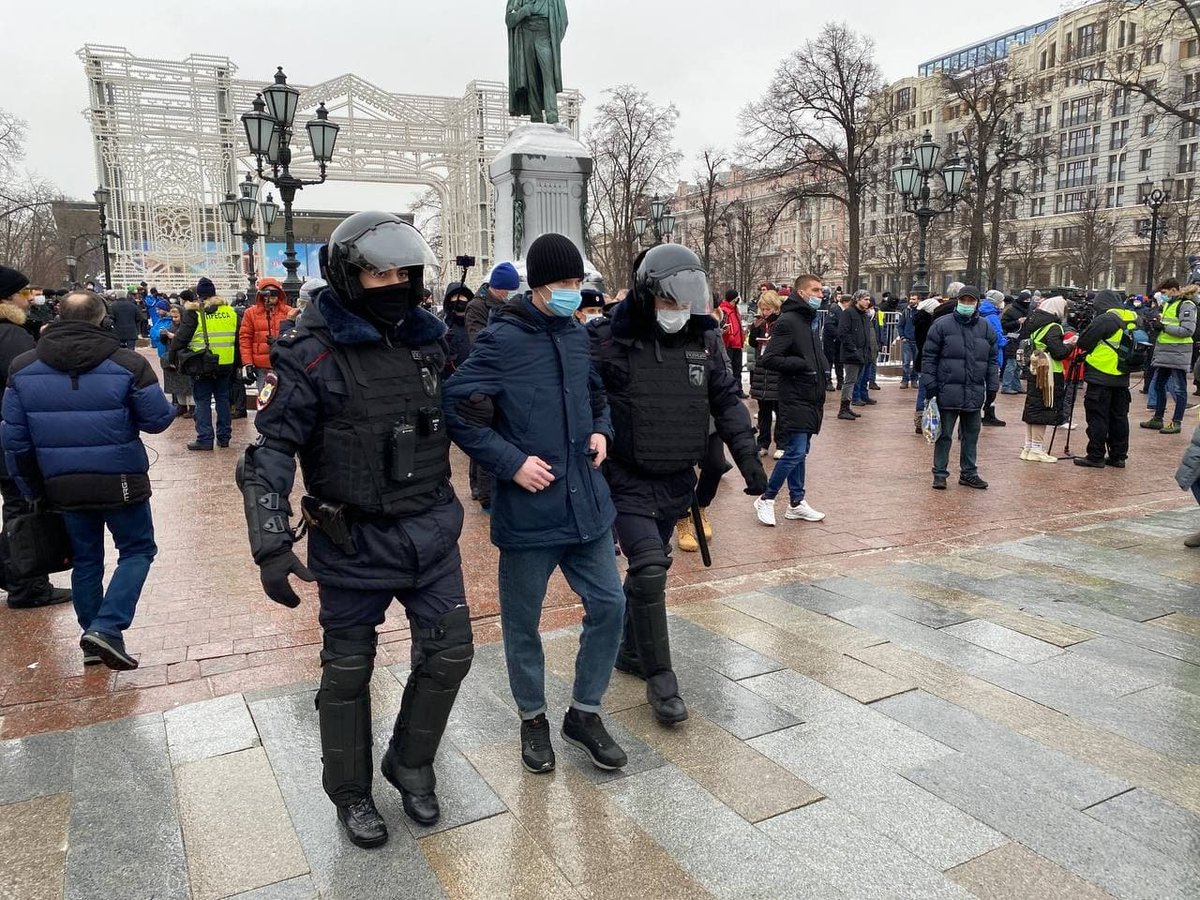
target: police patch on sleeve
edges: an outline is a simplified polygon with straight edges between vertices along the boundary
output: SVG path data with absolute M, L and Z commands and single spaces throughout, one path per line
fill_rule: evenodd
M 258 394 L 256 410 L 261 411 L 265 410 L 273 398 L 278 385 L 278 378 L 274 372 L 270 372 L 265 377 L 264 383 Z

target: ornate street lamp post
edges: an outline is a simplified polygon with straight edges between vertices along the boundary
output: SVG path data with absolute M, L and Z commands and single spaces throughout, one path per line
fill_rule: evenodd
M 675 227 L 675 216 L 670 211 L 666 202 L 656 194 L 650 202 L 651 218 L 640 216 L 634 219 L 634 228 L 638 241 L 640 242 L 646 230 L 648 224 L 652 224 L 655 238 L 655 244 L 661 243 L 665 240 L 669 242 Z
M 68 270 L 68 286 L 73 289 L 76 285 L 76 273 L 78 260 L 75 256 L 70 255 L 66 257 L 66 263 Z
M 98 186 L 93 195 L 99 211 L 99 217 L 100 231 L 102 238 L 105 290 L 112 289 L 111 278 L 111 267 L 108 242 L 108 231 L 106 213 L 106 207 L 111 197 L 111 192 L 106 188 Z
M 1148 180 L 1142 184 L 1143 202 L 1151 212 L 1149 232 L 1149 253 L 1146 283 L 1146 297 L 1153 295 L 1158 233 L 1162 226 L 1165 231 L 1166 215 L 1161 213 L 1162 207 L 1170 201 L 1175 181 L 1170 175 L 1162 179 L 1162 189 L 1155 188 L 1152 181 Z
M 296 192 L 306 186 L 323 183 L 326 179 L 326 168 L 332 159 L 337 136 L 340 126 L 329 119 L 323 102 L 319 105 L 314 118 L 305 124 L 314 160 L 319 166 L 320 179 L 304 180 L 291 175 L 293 124 L 299 103 L 300 91 L 288 84 L 283 69 L 279 67 L 272 84 L 254 99 L 252 110 L 242 116 L 250 151 L 255 154 L 258 177 L 279 187 L 283 206 L 286 247 L 284 265 L 287 272 L 283 287 L 291 300 L 298 296 L 301 283 L 296 273 L 299 266 L 295 250 L 293 207 Z M 271 174 L 265 174 L 264 166 L 270 166 Z
M 902 208 L 917 218 L 919 233 L 918 257 L 911 293 L 915 293 L 923 299 L 929 296 L 927 253 L 927 233 L 929 225 L 937 216 L 951 212 L 961 195 L 967 169 L 956 155 L 952 156 L 944 167 L 937 169 L 942 149 L 934 140 L 927 129 L 922 139 L 892 170 L 895 186 L 901 196 Z M 939 207 L 931 206 L 930 180 L 940 176 L 944 185 L 944 203 Z
M 257 242 L 262 236 L 254 230 L 255 216 L 257 211 L 261 215 L 265 231 L 268 235 L 278 213 L 278 207 L 273 201 L 272 195 L 268 194 L 267 200 L 261 203 L 256 202 L 259 188 L 251 173 L 247 172 L 244 180 L 239 183 L 240 199 L 231 193 L 226 194 L 226 199 L 219 204 L 224 218 L 229 225 L 232 235 L 239 237 L 236 227 L 238 220 L 241 219 L 242 229 L 240 236 L 246 245 L 246 275 L 249 287 L 248 296 L 252 298 L 256 290 L 257 279 L 254 256 Z

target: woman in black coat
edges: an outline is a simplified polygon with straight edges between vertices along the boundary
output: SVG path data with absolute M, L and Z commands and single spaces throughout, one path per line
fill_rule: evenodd
M 1027 330 L 1031 340 L 1033 352 L 1043 351 L 1050 357 L 1053 376 L 1053 402 L 1046 405 L 1042 389 L 1032 373 L 1027 381 L 1027 391 L 1022 421 L 1026 423 L 1026 440 L 1020 458 L 1026 461 L 1054 463 L 1058 459 L 1044 451 L 1043 444 L 1046 426 L 1056 426 L 1062 421 L 1065 384 L 1062 361 L 1070 355 L 1075 345 L 1076 336 L 1064 339 L 1063 320 L 1066 313 L 1066 301 L 1061 297 L 1052 297 L 1045 301 L 1026 321 Z
M 760 297 L 758 305 L 759 313 L 751 326 L 749 334 L 750 343 L 755 349 L 755 362 L 751 372 L 751 397 L 758 401 L 757 440 L 760 456 L 765 456 L 772 442 L 773 426 L 778 399 L 779 373 L 764 368 L 762 364 L 763 353 L 771 334 L 780 315 L 781 302 L 777 293 L 768 290 Z

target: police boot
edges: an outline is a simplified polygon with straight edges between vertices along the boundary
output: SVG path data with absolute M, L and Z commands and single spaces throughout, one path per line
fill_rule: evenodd
M 323 765 L 322 781 L 325 791 L 337 807 L 339 819 L 353 844 L 365 848 L 381 846 L 389 839 L 386 824 L 375 808 L 371 795 L 372 772 L 371 763 L 372 744 L 369 687 L 377 639 L 374 626 L 356 626 L 350 628 L 324 632 L 321 683 L 316 696 Z
M 443 616 L 430 628 L 413 627 L 412 665 L 391 741 L 381 763 L 381 773 L 400 792 L 405 813 L 422 826 L 435 824 L 440 816 L 433 762 L 461 683 L 469 670 L 473 659 L 473 641 L 468 608 L 461 605 Z
M 614 665 L 616 670 L 644 679 L 640 660 L 637 651 L 637 646 L 630 615 L 631 602 L 628 591 L 628 585 L 626 585 L 626 605 L 622 641 Z
M 628 605 L 638 654 L 647 684 L 647 700 L 659 722 L 663 724 L 676 724 L 688 719 L 688 710 L 680 697 L 676 676 L 672 669 L 666 613 L 665 592 L 667 570 L 661 566 L 647 566 L 634 573 L 629 573 L 626 578 Z

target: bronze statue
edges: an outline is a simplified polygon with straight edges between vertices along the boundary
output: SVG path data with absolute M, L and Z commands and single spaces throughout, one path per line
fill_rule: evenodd
M 559 123 L 557 94 L 562 91 L 561 45 L 568 23 L 564 0 L 508 0 L 506 19 L 509 41 L 509 113 L 515 116 L 528 115 L 533 122 Z

